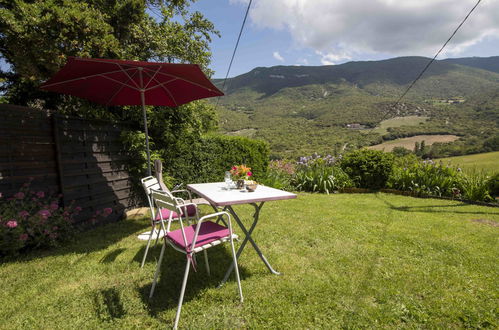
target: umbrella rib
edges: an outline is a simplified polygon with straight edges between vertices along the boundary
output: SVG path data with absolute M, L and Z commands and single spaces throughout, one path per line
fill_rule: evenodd
M 132 81 L 138 90 L 139 90 L 143 87 L 138 85 L 137 84 L 128 73 L 122 66 L 121 64 L 116 63 L 121 70 L 122 71 L 126 74 L 129 79 L 130 80 Z M 131 69 L 136 70 L 137 70 L 137 67 Z
M 51 87 L 57 85 L 73 82 L 74 81 L 83 80 L 96 77 L 103 77 L 108 78 L 104 76 L 106 75 L 104 74 L 109 74 L 118 73 L 123 71 L 123 69 L 120 70 L 112 71 L 104 73 L 100 73 L 86 76 L 57 82 L 41 86 L 43 87 L 41 88 Z M 129 70 L 134 70 L 134 68 L 130 68 L 132 69 L 126 69 Z M 134 88 L 133 86 L 129 86 L 129 87 Z M 126 72 L 125 73 L 128 75 Z
M 161 70 L 161 66 L 159 66 L 157 70 L 154 73 L 154 74 L 148 82 L 144 88 L 145 90 L 149 90 L 147 89 L 149 85 L 153 80 L 158 72 Z M 144 73 L 148 74 L 147 73 L 147 71 L 146 73 L 144 69 Z
M 117 90 L 115 94 L 113 94 L 113 95 L 106 104 L 108 106 L 110 105 L 112 101 L 123 89 L 126 85 L 124 85 L 122 84 L 118 90 Z M 133 78 L 137 72 L 136 70 L 130 78 Z
M 178 106 L 178 104 L 173 95 L 167 88 L 163 85 L 172 81 L 176 80 L 176 78 L 164 83 L 160 83 L 154 76 L 150 78 L 152 79 L 150 80 L 154 80 L 154 81 L 159 84 L 155 86 L 147 90 L 147 91 L 151 90 L 155 88 L 160 88 L 160 87 L 170 96 L 173 101 L 175 106 Z M 148 72 L 144 71 L 144 73 L 149 75 Z
M 210 91 L 216 92 L 216 91 L 212 89 L 187 79 L 174 75 L 161 72 L 157 72 L 161 75 L 167 76 L 169 77 L 173 77 L 177 79 L 182 80 L 189 83 Z M 148 68 L 144 68 L 144 70 L 148 70 Z

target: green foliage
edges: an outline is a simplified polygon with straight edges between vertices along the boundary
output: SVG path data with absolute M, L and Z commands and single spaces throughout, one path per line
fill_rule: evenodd
M 22 250 L 26 250 L 56 246 L 74 236 L 74 230 L 72 224 L 73 216 L 78 214 L 81 208 L 73 208 L 72 206 L 61 208 L 59 197 L 49 196 L 45 191 L 39 191 L 35 192 L 30 190 L 30 182 L 28 182 L 12 197 L 6 200 L 0 195 L 0 256 L 11 255 L 16 255 Z
M 499 196 L 499 172 L 497 172 L 493 175 L 492 175 L 488 181 L 488 187 L 490 194 L 492 197 L 496 197 Z
M 396 166 L 395 166 L 387 184 L 388 187 L 401 190 L 412 191 L 417 194 L 428 195 L 441 196 L 460 197 L 461 193 L 461 187 L 462 177 L 460 171 L 454 167 L 445 166 L 441 163 L 436 163 L 432 161 L 421 161 L 414 157 L 408 157 L 398 161 Z
M 260 179 L 260 183 L 269 186 L 279 189 L 286 190 L 293 190 L 292 181 L 293 177 L 295 173 L 296 169 L 295 163 L 291 161 L 277 160 L 270 161 L 266 176 Z
M 263 141 L 249 139 L 242 137 L 232 137 L 212 134 L 212 135 L 203 136 L 200 140 L 194 139 L 183 139 L 181 144 L 169 150 L 166 145 L 161 151 L 162 158 L 164 159 L 164 171 L 175 178 L 175 181 L 184 183 L 222 181 L 225 173 L 234 165 L 243 164 L 251 168 L 255 181 L 265 177 L 267 171 L 269 152 L 268 144 Z
M 493 201 L 495 200 L 491 197 L 490 188 L 490 178 L 483 172 L 471 172 L 463 175 L 460 184 L 464 199 L 489 202 Z
M 96 0 L 75 1 L 63 0 L 31 1 L 21 0 L 0 0 L 0 14 L 2 18 L 0 22 L 0 52 L 13 71 L 3 74 L 7 79 L 7 95 L 12 103 L 25 105 L 38 99 L 46 102 L 47 107 L 53 109 L 62 107 L 69 102 L 66 98 L 50 93 L 41 92 L 37 88 L 41 81 L 48 79 L 65 63 L 68 56 L 113 58 L 197 63 L 206 68 L 210 60 L 209 44 L 212 35 L 219 35 L 212 23 L 204 18 L 199 12 L 189 13 L 188 8 L 192 0 L 165 1 L 123 0 L 102 1 Z M 158 21 L 148 14 L 153 11 L 159 16 Z
M 394 147 L 391 152 L 397 157 L 402 157 L 408 155 L 412 153 L 411 150 L 409 150 L 403 147 Z
M 330 155 L 323 157 L 317 154 L 307 157 L 301 157 L 299 162 L 297 162 L 295 173 L 291 180 L 292 185 L 296 190 L 303 191 L 324 193 L 328 194 L 346 187 L 353 187 L 353 182 L 349 177 L 337 164 L 338 159 Z
M 364 149 L 360 149 L 347 154 L 343 158 L 340 163 L 341 167 L 355 183 L 357 187 L 372 189 L 379 189 L 384 188 L 392 170 L 394 159 L 393 154 L 375 150 Z

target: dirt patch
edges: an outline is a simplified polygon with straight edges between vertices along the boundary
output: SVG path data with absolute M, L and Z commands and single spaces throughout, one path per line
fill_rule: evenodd
M 459 137 L 455 135 L 419 135 L 411 137 L 398 139 L 390 141 L 384 142 L 384 143 L 368 147 L 370 149 L 378 150 L 391 151 L 396 147 L 403 147 L 409 150 L 413 150 L 416 142 L 425 141 L 425 145 L 429 146 L 437 142 L 452 142 L 458 139 Z
M 474 222 L 481 223 L 495 227 L 499 227 L 499 223 L 491 220 L 483 219 L 471 219 L 470 221 Z

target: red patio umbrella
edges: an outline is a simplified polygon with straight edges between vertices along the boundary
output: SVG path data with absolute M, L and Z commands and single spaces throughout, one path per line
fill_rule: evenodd
M 68 61 L 65 66 L 46 82 L 41 85 L 40 89 L 81 97 L 107 106 L 116 105 L 141 105 L 143 112 L 148 168 L 148 174 L 151 175 L 150 156 L 145 105 L 166 106 L 175 107 L 199 99 L 225 95 L 215 87 L 205 75 L 197 64 L 184 64 L 162 63 L 122 60 L 68 57 Z

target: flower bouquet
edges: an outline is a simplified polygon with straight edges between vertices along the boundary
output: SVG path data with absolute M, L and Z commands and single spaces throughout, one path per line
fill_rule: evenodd
M 244 165 L 236 165 L 231 168 L 230 173 L 233 179 L 236 183 L 236 187 L 239 188 L 243 188 L 244 186 L 244 181 L 249 179 L 252 175 L 251 168 L 248 167 Z

